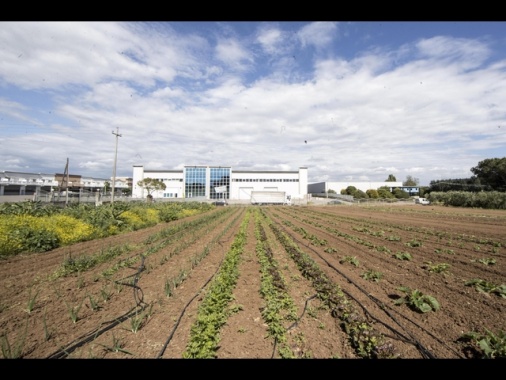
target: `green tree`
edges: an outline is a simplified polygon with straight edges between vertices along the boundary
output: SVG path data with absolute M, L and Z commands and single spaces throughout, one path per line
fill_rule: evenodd
M 471 172 L 477 177 L 482 184 L 489 185 L 493 190 L 500 191 L 506 191 L 506 157 L 502 158 L 496 158 L 486 159 L 479 162 L 477 166 L 471 168 Z
M 408 175 L 403 183 L 403 186 L 417 186 L 419 183 L 419 179 L 417 178 L 415 178 L 410 175 Z
M 370 198 L 376 199 L 379 198 L 379 195 L 377 190 L 373 189 L 368 189 L 366 192 L 366 193 L 369 197 Z
M 350 195 L 355 196 L 356 191 L 357 193 L 357 188 L 354 186 L 349 186 L 345 189 L 344 190 L 344 194 L 342 190 L 341 193 L 345 195 Z
M 370 197 L 363 191 L 359 189 L 358 189 L 353 193 L 354 198 L 362 199 L 366 199 Z
M 155 179 L 151 178 L 147 177 L 149 178 L 144 178 L 144 179 L 137 182 L 137 185 L 142 188 L 144 188 L 148 193 L 148 197 L 147 195 L 148 200 L 152 200 L 153 198 L 152 194 L 154 191 L 163 190 L 167 189 L 165 183 L 159 179 Z
M 391 191 L 390 193 L 390 188 L 386 186 L 381 186 L 383 187 L 378 188 L 378 194 L 380 198 L 395 198 Z
M 395 182 L 397 181 L 395 176 L 393 174 L 389 174 L 388 178 L 384 181 L 387 182 Z
M 399 188 L 395 188 L 393 191 L 393 194 L 395 198 L 400 199 L 405 199 L 409 198 L 409 193 Z

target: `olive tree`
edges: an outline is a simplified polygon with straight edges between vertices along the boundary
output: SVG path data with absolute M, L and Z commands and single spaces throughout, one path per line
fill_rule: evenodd
M 159 179 L 150 178 L 148 177 L 149 178 L 144 178 L 144 179 L 137 182 L 137 185 L 142 188 L 143 188 L 148 192 L 147 199 L 151 201 L 153 197 L 152 193 L 159 190 L 166 190 L 166 186 L 164 182 Z

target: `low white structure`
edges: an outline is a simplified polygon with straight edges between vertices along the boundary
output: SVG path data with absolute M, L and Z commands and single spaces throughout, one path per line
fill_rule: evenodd
M 403 182 L 377 182 L 355 181 L 352 182 L 324 182 L 310 183 L 308 186 L 308 192 L 312 194 L 317 194 L 326 193 L 330 190 L 334 190 L 337 194 L 341 194 L 341 190 L 346 189 L 350 186 L 354 186 L 358 190 L 365 192 L 371 189 L 376 190 L 382 187 L 387 186 L 391 192 L 395 188 L 403 188 Z
M 0 172 L 0 196 L 7 195 L 40 195 L 41 191 L 50 192 L 55 188 L 59 188 L 61 179 L 65 176 L 62 174 L 55 174 L 33 173 L 10 171 Z M 71 180 L 67 185 L 71 191 L 96 191 L 105 189 L 105 182 L 111 183 L 112 179 L 108 179 L 89 177 L 77 175 L 70 175 Z M 124 177 L 116 177 L 115 190 L 120 191 L 129 187 L 129 179 Z
M 263 171 L 235 170 L 231 167 L 215 166 L 186 166 L 182 169 L 176 170 L 153 170 L 145 169 L 143 165 L 133 165 L 132 198 L 145 198 L 149 195 L 146 189 L 139 186 L 138 182 L 146 178 L 159 179 L 166 185 L 166 189 L 152 192 L 153 198 L 194 198 L 202 200 L 211 200 L 218 199 L 235 200 L 249 202 L 251 198 L 251 191 L 283 191 L 293 199 L 306 199 L 308 192 L 308 168 L 300 167 L 298 171 Z
M 285 191 L 251 191 L 251 204 L 256 205 L 284 205 L 291 204 L 291 196 L 287 195 Z
M 28 195 L 39 194 L 42 188 L 49 190 L 54 186 L 59 186 L 54 174 L 35 173 L 31 173 L 11 171 L 2 171 L 0 174 L 0 196 L 7 195 Z

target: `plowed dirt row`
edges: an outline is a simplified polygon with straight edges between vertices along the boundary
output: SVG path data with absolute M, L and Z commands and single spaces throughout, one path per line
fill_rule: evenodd
M 239 264 L 239 277 L 233 292 L 232 313 L 220 333 L 220 345 L 216 353 L 217 358 L 358 358 L 339 322 L 319 300 L 311 283 L 304 277 L 272 231 L 270 223 L 281 229 L 309 255 L 335 284 L 339 285 L 364 316 L 395 345 L 399 358 L 471 358 L 475 354 L 457 339 L 467 331 L 506 330 L 504 318 L 506 299 L 465 286 L 465 281 L 478 278 L 500 285 L 505 283 L 506 267 L 506 213 L 502 211 L 471 210 L 417 205 L 369 207 L 352 206 L 316 207 L 234 207 L 218 208 L 203 214 L 141 230 L 95 241 L 81 243 L 40 254 L 23 255 L 0 262 L 2 292 L 0 296 L 0 334 L 14 355 L 19 347 L 23 358 L 181 358 L 190 339 L 192 326 L 208 288 L 230 249 L 244 219 L 248 218 L 247 239 Z M 291 315 L 284 309 L 282 324 L 286 330 L 286 342 L 275 341 L 269 331 L 269 325 L 262 313 L 268 305 L 262 289 L 264 259 L 259 253 L 259 240 L 269 255 L 269 270 L 279 276 L 287 304 L 293 305 Z M 424 313 L 393 303 L 403 295 L 399 286 L 406 286 L 433 296 L 440 302 L 440 310 Z M 115 248 L 117 255 L 92 267 L 64 277 L 50 278 L 70 258 L 92 257 Z M 428 268 L 437 263 L 450 264 L 446 273 L 433 273 Z M 378 282 L 365 278 L 365 272 L 379 272 L 382 276 Z M 411 253 L 411 260 L 400 260 L 394 257 L 397 252 Z M 355 257 L 360 264 L 343 261 L 343 257 Z M 494 264 L 483 264 L 483 259 L 494 259 Z M 265 232 L 261 240 L 256 237 L 259 230 Z M 422 246 L 407 246 L 418 241 Z
M 464 356 L 461 343 L 456 340 L 466 331 L 482 331 L 484 325 L 493 331 L 504 330 L 505 326 L 503 315 L 506 300 L 495 295 L 478 292 L 472 288 L 464 286 L 465 281 L 478 277 L 499 284 L 504 284 L 505 273 L 504 236 L 500 231 L 504 231 L 506 226 L 503 214 L 492 213 L 492 217 L 485 217 L 477 213 L 463 218 L 464 230 L 484 219 L 490 220 L 499 215 L 493 224 L 489 223 L 486 231 L 474 235 L 483 241 L 493 241 L 501 243 L 501 247 L 492 252 L 488 246 L 487 256 L 497 259 L 492 269 L 478 262 L 471 262 L 471 258 L 477 259 L 483 257 L 483 253 L 472 251 L 475 242 L 467 241 L 451 255 L 433 253 L 442 245 L 428 241 L 436 237 L 405 229 L 410 227 L 416 230 L 418 225 L 409 224 L 402 218 L 403 214 L 417 213 L 421 225 L 428 230 L 443 231 L 454 238 L 463 234 L 461 229 L 447 228 L 439 220 L 431 222 L 429 213 L 421 214 L 415 209 L 395 209 L 396 217 L 388 220 L 385 212 L 380 212 L 376 209 L 351 207 L 321 208 L 304 209 L 292 208 L 278 209 L 276 219 L 280 223 L 292 222 L 293 228 L 284 226 L 294 234 L 297 228 L 302 228 L 314 239 L 293 236 L 317 261 L 324 262 L 330 267 L 327 271 L 354 298 L 360 299 L 360 303 L 377 319 L 397 332 L 397 346 L 402 350 L 401 357 L 417 357 L 428 354 L 438 358 L 452 358 Z M 405 295 L 397 289 L 401 286 L 407 286 L 433 296 L 441 303 L 441 309 L 436 312 L 422 313 L 411 310 L 405 305 L 393 306 L 393 301 Z M 451 263 L 447 274 L 431 273 L 426 269 L 426 261 Z M 384 274 L 379 282 L 368 281 L 362 277 L 368 270 Z M 410 340 L 413 347 L 423 347 L 420 353 L 416 355 L 401 344 L 401 340 Z M 408 261 L 395 259 L 392 255 L 399 251 L 410 252 L 413 258 Z M 345 256 L 357 258 L 358 267 L 342 260 Z M 404 244 L 415 240 L 422 241 L 422 247 L 409 247 Z M 382 230 L 386 233 L 382 237 L 373 236 L 369 233 Z M 392 234 L 401 239 L 392 242 L 385 238 Z M 385 311 L 377 311 L 378 301 Z M 325 245 L 319 245 L 317 241 L 326 241 Z M 274 209 L 269 209 L 270 213 L 274 214 Z M 379 251 L 374 247 L 382 247 Z

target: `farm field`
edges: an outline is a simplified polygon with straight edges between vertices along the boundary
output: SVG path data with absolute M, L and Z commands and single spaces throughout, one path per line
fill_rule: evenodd
M 496 338 L 506 331 L 506 211 L 412 205 L 350 206 L 312 206 L 218 207 L 208 212 L 133 232 L 59 248 L 45 253 L 24 254 L 0 261 L 0 331 L 3 358 L 212 358 L 330 358 L 471 359 L 485 356 L 477 342 L 493 333 Z M 489 357 L 504 355 L 489 351 Z

